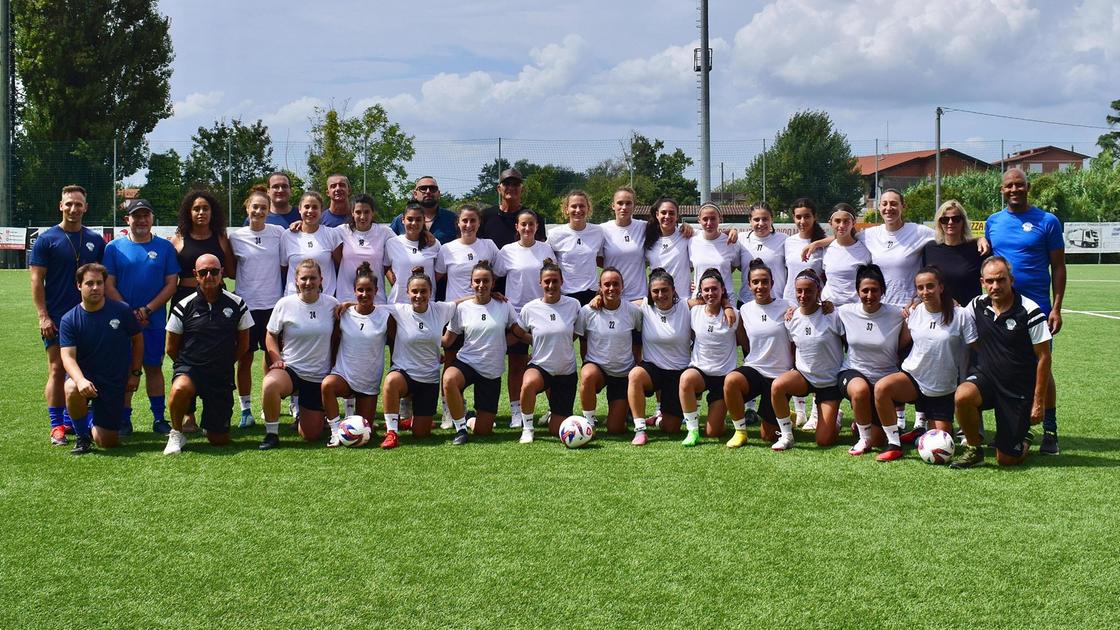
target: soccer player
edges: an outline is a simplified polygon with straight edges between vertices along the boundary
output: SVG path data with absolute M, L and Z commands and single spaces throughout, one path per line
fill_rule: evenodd
M 981 409 L 995 409 L 997 431 L 995 442 L 997 462 L 1001 465 L 1016 465 L 1025 461 L 1032 438 L 1030 426 L 1044 421 L 1048 383 L 1052 383 L 1050 342 L 1052 337 L 1044 311 L 1030 298 L 1016 291 L 1012 264 L 998 254 L 986 260 L 982 267 L 982 282 L 988 295 L 975 298 L 970 304 L 979 338 L 979 364 L 955 391 L 955 412 L 968 444 L 953 460 L 951 468 L 967 468 L 983 463 L 984 453 L 979 430 Z
M 386 269 L 386 275 L 393 286 L 386 300 L 391 304 L 407 304 L 410 300 L 407 289 L 407 281 L 415 267 L 421 267 L 429 278 L 435 277 L 435 263 L 441 249 L 441 243 L 432 237 L 425 225 L 422 205 L 410 201 L 403 214 L 404 232 L 386 241 L 383 263 Z
M 630 370 L 628 378 L 627 396 L 635 427 L 635 434 L 631 443 L 637 447 L 647 444 L 646 397 L 657 392 L 661 401 L 658 412 L 662 431 L 675 434 L 679 432 L 682 415 L 679 392 L 681 376 L 691 361 L 691 336 L 682 333 L 691 326 L 690 303 L 677 297 L 674 276 L 664 268 L 656 267 L 650 274 L 647 297 L 636 303 L 642 314 L 641 328 L 643 353 L 641 363 Z M 689 275 L 685 274 L 682 282 L 690 283 Z M 675 222 L 671 229 L 677 235 Z
M 377 208 L 376 203 L 370 195 L 362 193 L 354 196 L 350 204 L 352 209 L 349 221 L 337 228 L 342 242 L 341 258 L 339 262 L 335 296 L 340 302 L 353 300 L 355 296 L 353 289 L 357 278 L 356 271 L 363 262 L 367 263 L 373 274 L 372 278 L 375 287 L 374 298 L 376 304 L 386 303 L 383 288 L 385 250 L 387 241 L 395 236 L 387 226 L 375 222 Z
M 607 431 L 612 434 L 624 432 L 626 423 L 628 376 L 635 363 L 632 346 L 634 332 L 641 332 L 642 310 L 631 302 L 621 299 L 625 291 L 623 277 L 618 269 L 607 265 L 600 274 L 598 296 L 580 310 L 584 331 L 584 346 L 587 350 L 580 372 L 580 398 L 583 414 L 592 427 L 596 426 L 597 393 L 605 387 L 607 391 L 608 414 L 606 419 Z
M 725 425 L 726 407 L 724 400 L 724 383 L 726 375 L 735 369 L 738 361 L 737 349 L 738 313 L 729 303 L 729 293 L 720 272 L 714 268 L 709 268 L 699 277 L 697 297 L 704 302 L 691 307 L 690 322 L 693 343 L 689 366 L 682 374 L 678 393 L 687 433 L 681 444 L 686 447 L 696 446 L 699 442 L 698 396 L 706 390 L 708 394 L 708 409 L 706 432 L 709 437 L 721 436 Z
M 993 253 L 1005 257 L 1015 271 L 1015 291 L 1035 302 L 1047 317 L 1047 325 L 1051 336 L 1058 334 L 1062 328 L 1061 308 L 1063 304 L 1066 282 L 1063 233 L 1060 220 L 1054 215 L 1028 203 L 1029 183 L 1024 172 L 1014 167 L 1004 174 L 1000 190 L 1007 204 L 1006 208 L 990 216 L 985 224 L 985 234 L 991 245 Z M 1057 426 L 1055 385 L 1051 374 L 1047 389 L 1042 442 L 1039 449 L 1041 453 L 1055 455 L 1059 453 Z
M 85 188 L 75 185 L 68 185 L 62 189 L 59 207 L 62 217 L 59 224 L 46 230 L 37 237 L 29 257 L 32 299 L 38 315 L 40 333 L 48 360 L 48 375 L 44 391 L 50 423 L 50 439 L 53 446 L 67 444 L 66 430 L 72 424 L 66 410 L 64 384 L 66 373 L 64 369 L 58 343 L 59 325 L 63 316 L 82 300 L 74 279 L 77 269 L 84 264 L 102 261 L 105 244 L 103 237 L 82 225 L 82 220 L 87 208 Z
M 644 244 L 646 262 L 651 269 L 660 268 L 671 275 L 675 295 L 688 297 L 691 293 L 692 272 L 689 254 L 689 240 L 680 229 L 684 226 L 680 221 L 679 205 L 674 199 L 667 197 L 660 197 L 650 205 L 652 219 L 647 223 Z
M 244 299 L 223 289 L 221 264 L 216 256 L 205 254 L 197 259 L 194 273 L 198 281 L 196 292 L 173 305 L 167 324 L 167 353 L 173 362 L 173 374 L 170 404 L 172 428 L 163 454 L 168 455 L 179 453 L 187 441 L 182 429 L 185 414 L 197 395 L 202 401 L 201 425 L 210 444 L 217 446 L 227 445 L 233 408 L 234 370 L 235 361 L 249 349 L 249 331 L 254 323 Z
M 87 263 L 78 268 L 75 275 L 81 298 L 81 302 L 62 317 L 58 334 L 61 358 L 68 380 L 64 381 L 66 403 L 77 437 L 72 453 L 78 456 L 90 452 L 93 442 L 104 449 L 119 445 L 118 429 L 123 418 L 126 393 L 137 389 L 142 372 L 143 340 L 140 326 L 128 304 L 105 298 L 105 286 L 108 274 L 104 266 L 97 263 Z M 93 415 L 86 419 L 91 405 Z
M 582 306 L 587 304 L 597 293 L 598 279 L 596 273 L 598 261 L 602 254 L 603 238 L 602 227 L 588 222 L 592 213 L 592 208 L 589 196 L 583 190 L 572 190 L 564 197 L 561 212 L 568 220 L 568 224 L 556 226 L 548 232 L 548 243 L 555 252 L 557 263 L 561 268 L 565 276 L 565 295 L 576 298 Z
M 835 239 L 823 252 L 822 265 L 826 281 L 822 294 L 822 300 L 829 301 L 838 306 L 859 301 L 856 284 L 857 271 L 861 266 L 871 262 L 871 255 L 864 244 L 856 239 L 855 211 L 848 203 L 839 203 L 834 206 L 829 222 L 834 231 Z
M 740 254 L 742 247 L 731 240 L 719 229 L 722 218 L 721 209 L 715 204 L 709 203 L 703 205 L 698 211 L 698 221 L 701 228 L 701 233 L 687 242 L 688 254 L 693 266 L 692 284 L 699 292 L 701 275 L 713 268 L 717 270 L 721 278 L 731 279 L 733 269 L 741 266 Z
M 153 418 L 152 431 L 166 435 L 171 429 L 165 418 L 165 381 L 162 368 L 165 338 L 166 304 L 176 292 L 179 264 L 174 246 L 167 240 L 152 234 L 153 208 L 146 199 L 137 199 L 130 202 L 126 208 L 127 234 L 114 240 L 105 247 L 104 262 L 108 275 L 105 289 L 108 299 L 125 302 L 131 307 L 144 335 L 144 349 L 143 366 L 146 390 Z M 126 394 L 124 413 L 119 430 L 120 437 L 128 437 L 132 431 L 132 392 Z
M 775 299 L 783 298 L 786 284 L 785 243 L 788 236 L 774 229 L 772 209 L 764 201 L 752 205 L 749 216 L 752 229 L 741 243 L 743 250 L 740 257 L 748 263 L 759 258 L 770 271 L 772 277 L 771 292 Z M 747 303 L 757 299 L 746 275 L 741 280 L 739 295 L 740 302 Z
M 342 241 L 340 230 L 323 226 L 321 222 L 323 204 L 321 195 L 313 190 L 303 193 L 299 201 L 299 207 L 301 219 L 299 229 L 295 231 L 286 231 L 281 241 L 281 263 L 284 268 L 290 268 L 304 260 L 310 259 L 317 262 L 321 271 L 322 293 L 327 296 L 334 297 L 337 278 L 336 266 L 341 259 Z M 293 295 L 300 292 L 297 283 L 296 275 L 289 271 L 284 295 Z
M 813 252 L 803 259 L 801 252 L 817 240 L 825 238 L 825 233 L 818 223 L 816 205 L 811 199 L 803 197 L 795 200 L 791 209 L 791 215 L 798 230 L 797 234 L 787 237 L 783 242 L 783 258 L 785 265 L 784 275 L 786 280 L 781 297 L 792 305 L 797 303 L 795 282 L 800 272 L 806 269 L 812 269 L 822 284 L 827 281 L 823 271 L 823 252 Z M 794 403 L 796 418 L 796 425 L 811 430 L 815 429 L 816 415 L 812 412 L 807 416 L 805 412 L 806 401 L 804 396 L 794 396 Z M 813 411 L 818 407 L 814 400 Z

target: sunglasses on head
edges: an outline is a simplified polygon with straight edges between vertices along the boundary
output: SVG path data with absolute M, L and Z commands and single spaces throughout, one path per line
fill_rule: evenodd
M 216 276 L 216 277 L 221 275 L 221 268 L 202 268 L 200 269 L 196 269 L 196 273 L 201 277 L 212 276 Z

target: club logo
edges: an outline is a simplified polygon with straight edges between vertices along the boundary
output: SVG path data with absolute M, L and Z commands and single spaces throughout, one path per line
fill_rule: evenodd
M 95 247 L 94 243 L 90 242 L 86 242 L 86 247 L 88 251 L 92 252 L 94 251 Z
M 1029 222 L 1025 222 L 1022 226 L 1023 231 L 1026 232 L 1031 232 L 1033 228 L 1033 224 Z
M 233 309 L 229 307 L 225 307 L 222 312 L 228 318 L 232 317 L 233 313 Z
M 109 326 L 114 330 L 118 329 L 120 324 L 120 320 L 116 318 L 109 320 Z
M 1006 327 L 1009 331 L 1013 331 L 1015 330 L 1017 325 L 1015 320 L 1011 319 L 1007 319 L 1005 323 Z
M 158 256 L 157 252 L 153 251 L 151 251 L 147 253 L 147 257 L 151 260 L 155 260 Z

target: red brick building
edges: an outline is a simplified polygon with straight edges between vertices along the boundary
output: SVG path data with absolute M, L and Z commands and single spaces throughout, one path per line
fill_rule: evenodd
M 1082 168 L 1085 160 L 1091 156 L 1049 145 L 1047 146 L 1034 148 L 1009 154 L 1004 160 L 997 160 L 991 164 L 998 169 L 1002 163 L 1005 169 L 1018 168 L 1029 174 L 1036 174 L 1056 172 Z
M 857 157 L 858 168 L 864 184 L 865 199 L 872 207 L 877 196 L 875 189 L 875 177 L 878 170 L 879 191 L 889 188 L 903 190 L 917 182 L 934 179 L 936 172 L 936 150 L 924 150 L 879 155 L 877 161 L 875 155 Z M 993 167 L 985 161 L 971 156 L 952 148 L 942 148 L 941 153 L 941 172 L 942 176 L 959 174 L 969 170 L 988 170 Z

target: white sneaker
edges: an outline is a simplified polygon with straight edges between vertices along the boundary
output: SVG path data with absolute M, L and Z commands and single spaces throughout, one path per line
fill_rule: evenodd
M 532 443 L 534 440 L 534 430 L 530 429 L 523 429 L 518 443 L 525 444 Z
M 163 452 L 166 455 L 175 455 L 181 453 L 182 448 L 186 443 L 186 436 L 182 432 L 172 429 L 168 436 L 168 441 Z
M 440 428 L 444 430 L 449 430 L 454 428 L 454 423 L 449 412 L 445 412 L 442 417 Z
M 797 410 L 795 414 L 795 426 L 798 428 L 803 428 L 807 420 L 803 410 Z
M 522 428 L 523 426 L 523 415 L 519 412 L 511 412 L 511 418 L 509 428 L 513 429 Z
M 662 419 L 662 412 L 658 409 L 653 416 L 647 419 L 647 426 L 660 427 Z
M 794 440 L 792 436 L 787 437 L 785 436 L 780 436 L 776 442 L 770 447 L 775 451 L 783 451 L 791 449 L 794 445 Z

